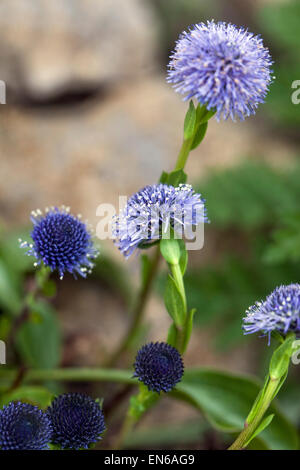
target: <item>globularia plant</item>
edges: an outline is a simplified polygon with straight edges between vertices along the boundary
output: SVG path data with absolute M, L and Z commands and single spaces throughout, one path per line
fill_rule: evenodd
M 184 387 L 193 371 L 184 370 L 183 357 L 192 335 L 194 310 L 186 297 L 184 279 L 188 258 L 184 237 L 185 229 L 209 222 L 205 200 L 187 182 L 187 176 L 184 170 L 189 154 L 204 140 L 209 120 L 215 115 L 218 121 L 222 119 L 242 120 L 246 117 L 254 114 L 259 104 L 263 102 L 272 79 L 272 59 L 261 38 L 231 24 L 208 21 L 193 26 L 179 37 L 169 64 L 167 79 L 189 104 L 183 127 L 183 142 L 173 169 L 170 173 L 163 171 L 158 183 L 153 182 L 130 197 L 126 206 L 113 220 L 114 243 L 127 259 L 135 252 L 141 255 L 142 266 L 141 287 L 132 309 L 129 329 L 108 363 L 111 367 L 138 339 L 144 311 L 161 257 L 165 261 L 169 271 L 164 298 L 166 309 L 172 321 L 165 342 L 152 342 L 142 345 L 136 354 L 133 370 L 125 371 L 111 368 L 34 370 L 27 372 L 27 380 L 105 380 L 138 386 L 138 393 L 131 396 L 126 416 L 114 443 L 114 448 L 122 447 L 128 435 L 146 411 L 156 403 L 163 394 L 170 393 L 176 398 L 189 396 L 191 387 Z M 64 394 L 54 399 L 45 412 L 31 405 L 12 402 L 0 412 L 0 448 L 5 449 L 41 449 L 46 447 L 76 449 L 88 448 L 99 440 L 105 428 L 103 412 L 98 402 L 82 394 Z M 280 341 L 280 345 L 273 355 L 265 382 L 245 420 L 245 426 L 229 449 L 243 449 L 272 422 L 273 414 L 263 417 L 286 379 L 295 336 L 300 327 L 300 285 L 280 286 L 263 301 L 251 306 L 244 319 L 243 328 L 246 334 L 259 332 Z M 32 213 L 33 230 L 30 243 L 20 241 L 22 247 L 27 247 L 27 253 L 36 257 L 37 274 L 35 291 L 25 302 L 24 309 L 31 309 L 38 291 L 42 291 L 48 281 L 49 272 L 57 271 L 61 280 L 66 272 L 83 276 L 91 272 L 97 252 L 88 225 L 69 213 L 69 209 L 51 207 L 44 214 L 39 210 Z M 196 370 L 196 376 L 215 377 L 216 372 Z M 200 407 L 205 405 L 194 394 L 189 401 Z M 152 259 L 145 251 L 155 245 Z M 215 396 L 222 396 L 222 389 Z M 191 386 L 195 390 L 195 379 Z

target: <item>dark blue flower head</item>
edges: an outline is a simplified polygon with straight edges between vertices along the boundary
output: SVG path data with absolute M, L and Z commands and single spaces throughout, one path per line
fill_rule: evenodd
M 252 306 L 247 310 L 246 315 L 243 320 L 243 327 L 245 334 L 249 334 L 257 332 L 261 332 L 269 337 L 274 330 L 284 335 L 290 331 L 293 332 L 300 332 L 300 284 L 289 284 L 291 285 L 277 287 L 264 301 L 258 302 Z
M 20 239 L 20 246 L 28 248 L 27 254 L 36 258 L 35 266 L 40 265 L 42 261 L 45 266 L 50 267 L 52 271 L 58 270 L 61 280 L 66 272 L 71 272 L 76 278 L 76 274 L 86 277 L 87 273 L 90 273 L 94 265 L 92 260 L 96 258 L 98 254 L 97 250 L 94 246 L 91 233 L 87 225 L 80 220 L 80 216 L 70 215 L 68 207 L 63 206 L 60 208 L 47 208 L 44 215 L 40 210 L 33 211 L 30 216 L 34 226 L 31 233 L 32 243 L 25 242 Z
M 128 257 L 140 246 L 165 237 L 171 227 L 181 238 L 186 228 L 208 221 L 206 215 L 205 200 L 201 198 L 200 194 L 195 193 L 191 185 L 186 184 L 182 184 L 175 188 L 174 186 L 163 184 L 155 184 L 157 185 L 147 186 L 136 193 L 129 199 L 126 206 L 115 219 L 112 231 L 115 243 L 123 254 Z
M 16 402 L 18 403 L 11 402 L 0 411 L 0 449 L 5 450 L 42 450 L 47 448 L 51 438 L 52 430 L 50 421 L 47 415 L 37 407 L 27 403 Z
M 101 409 L 99 403 L 87 395 L 79 393 L 67 393 L 61 395 L 54 399 L 51 405 L 48 409 L 48 415 L 51 421 L 53 429 L 52 442 L 64 448 L 75 449 L 88 448 L 89 445 L 96 442 L 101 439 L 101 435 L 105 429 L 104 417 Z
M 185 99 L 196 98 L 199 103 L 206 106 L 210 110 L 216 109 L 218 121 L 222 117 L 226 120 L 229 116 L 233 121 L 237 117 L 242 121 L 244 117 L 255 113 L 258 104 L 264 102 L 269 86 L 272 80 L 271 73 L 272 60 L 268 49 L 264 46 L 261 38 L 252 34 L 243 28 L 239 28 L 234 25 L 221 22 L 207 21 L 209 22 L 196 24 L 187 31 L 182 33 L 177 42 L 169 64 L 168 81 L 174 85 L 175 90 L 185 95 Z
M 167 392 L 171 391 L 182 378 L 184 370 L 184 366 L 181 356 L 175 347 L 163 342 L 152 342 L 145 345 L 138 351 L 134 366 L 135 371 L 134 376 L 136 377 L 147 386 L 150 391 L 162 392 L 161 391 Z

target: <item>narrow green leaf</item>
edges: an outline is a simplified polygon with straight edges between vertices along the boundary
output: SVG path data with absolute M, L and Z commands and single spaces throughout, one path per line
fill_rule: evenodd
M 289 366 L 290 359 L 293 352 L 293 344 L 295 340 L 295 335 L 291 335 L 275 350 L 272 356 L 270 363 L 269 371 L 271 379 L 277 380 L 284 376 L 288 370 Z
M 207 110 L 207 111 L 202 118 L 201 121 L 202 124 L 206 122 L 212 118 L 210 117 L 212 117 L 216 114 L 216 110 Z
M 197 124 L 200 124 L 205 117 L 208 112 L 206 106 L 199 103 L 197 106 L 196 111 L 196 120 Z
M 180 247 L 179 240 L 173 239 L 162 239 L 160 242 L 160 250 L 162 255 L 167 262 L 167 263 L 174 264 L 179 264 L 180 259 L 181 255 L 181 251 Z
M 178 240 L 180 248 L 180 252 L 181 251 L 179 263 L 182 274 L 183 277 L 185 273 L 188 261 L 188 255 L 185 244 L 183 240 Z
M 288 370 L 286 370 L 286 372 L 281 378 L 275 391 L 273 395 L 273 396 L 272 400 L 273 399 L 276 397 L 284 383 L 286 379 L 288 374 Z
M 159 182 L 163 184 L 167 183 L 168 178 L 169 174 L 167 172 L 163 171 L 160 177 Z
M 195 128 L 196 120 L 196 110 L 192 100 L 191 100 L 189 104 L 189 107 L 185 117 L 184 124 L 184 139 L 187 140 L 191 138 L 193 136 Z
M 183 326 L 185 314 L 185 310 L 184 303 L 183 299 L 172 276 L 168 275 L 165 291 L 164 298 L 165 305 L 168 312 L 174 322 L 178 326 Z
M 255 431 L 245 444 L 244 447 L 247 447 L 252 440 L 257 436 L 265 429 L 267 428 L 272 421 L 275 415 L 273 414 L 271 414 L 262 420 L 262 421 Z
M 187 323 L 185 334 L 185 336 L 183 346 L 183 352 L 185 352 L 191 336 L 193 328 L 193 322 L 194 316 L 196 312 L 196 309 L 192 309 L 188 314 Z
M 258 408 L 259 408 L 262 401 L 264 397 L 265 391 L 269 382 L 270 378 L 268 373 L 265 379 L 264 384 L 262 388 L 259 392 L 251 409 L 251 410 L 246 419 L 246 423 L 250 424 L 256 415 L 257 413 Z
M 191 150 L 192 150 L 199 146 L 199 145 L 202 141 L 204 138 L 207 130 L 208 124 L 207 122 L 204 123 L 199 125 L 199 126 L 196 132 L 191 146 Z
M 181 184 L 185 184 L 187 180 L 187 176 L 185 172 L 181 169 L 177 170 L 175 170 L 169 173 L 166 183 L 175 187 L 179 186 Z
M 177 329 L 175 324 L 173 322 L 170 327 L 169 327 L 167 339 L 167 343 L 173 346 L 176 346 L 177 338 Z

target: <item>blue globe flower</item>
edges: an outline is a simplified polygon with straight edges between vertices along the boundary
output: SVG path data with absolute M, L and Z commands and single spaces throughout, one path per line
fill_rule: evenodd
M 50 421 L 47 415 L 37 407 L 27 403 L 16 402 L 18 403 L 11 402 L 0 411 L 0 449 L 5 450 L 43 450 L 47 448 L 51 439 L 52 429 Z
M 89 396 L 79 393 L 67 393 L 61 395 L 54 399 L 51 405 L 48 409 L 48 415 L 52 424 L 53 429 L 52 442 L 64 448 L 73 449 L 77 450 L 83 448 L 88 448 L 89 445 L 96 442 L 101 439 L 101 435 L 105 429 L 104 417 L 99 404 Z
M 21 247 L 28 248 L 27 254 L 35 257 L 37 261 L 35 265 L 39 265 L 43 262 L 45 266 L 51 267 L 51 271 L 58 270 L 61 280 L 66 272 L 71 272 L 76 278 L 76 274 L 86 277 L 87 273 L 90 273 L 94 265 L 92 260 L 96 258 L 98 254 L 97 250 L 94 246 L 91 233 L 87 225 L 80 220 L 80 216 L 74 216 L 69 213 L 69 208 L 63 206 L 60 208 L 54 208 L 46 209 L 45 215 L 39 210 L 32 212 L 31 217 L 34 227 L 31 233 L 32 243 L 19 240 Z
M 272 60 L 268 49 L 264 46 L 261 38 L 252 34 L 243 28 L 239 28 L 234 25 L 221 22 L 207 21 L 209 22 L 196 24 L 180 36 L 170 60 L 167 80 L 174 85 L 175 90 L 184 95 L 186 100 L 195 97 L 201 105 L 205 105 L 208 110 L 216 110 L 218 120 L 229 117 L 233 120 L 240 119 L 255 113 L 259 103 L 263 103 L 272 79 L 271 74 Z
M 152 342 L 145 345 L 138 351 L 134 366 L 135 371 L 134 376 L 136 377 L 147 386 L 150 391 L 162 392 L 161 391 L 167 392 L 171 391 L 182 378 L 184 370 L 184 366 L 181 356 L 175 347 L 163 342 Z
M 191 185 L 186 184 L 182 184 L 175 188 L 174 186 L 163 184 L 154 184 L 156 185 L 147 186 L 136 193 L 129 199 L 126 206 L 115 219 L 112 232 L 115 244 L 119 249 L 127 258 L 139 247 L 161 239 L 168 231 L 171 227 L 175 233 L 182 237 L 186 228 L 203 223 L 208 221 L 206 214 L 205 200 L 201 198 L 200 194 L 195 193 Z
M 273 331 L 276 331 L 284 335 L 291 331 L 291 332 L 300 333 L 300 284 L 292 284 L 279 286 L 263 301 L 257 302 L 247 310 L 246 315 L 243 320 L 243 328 L 246 334 L 260 332 L 264 335 L 268 335 L 270 340 L 270 336 Z

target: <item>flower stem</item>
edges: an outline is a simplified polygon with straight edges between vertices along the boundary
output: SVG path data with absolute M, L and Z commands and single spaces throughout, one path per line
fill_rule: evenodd
M 97 381 L 123 383 L 123 384 L 136 385 L 137 381 L 132 378 L 132 371 L 115 369 L 91 368 L 77 368 L 46 369 L 30 369 L 24 372 L 24 383 L 40 382 L 47 381 Z M 0 378 L 7 380 L 14 380 L 19 372 L 15 369 L 8 369 L 5 367 L 0 368 Z
M 279 379 L 270 379 L 265 391 L 264 397 L 256 414 L 249 424 L 246 421 L 243 431 L 239 435 L 234 442 L 227 450 L 241 450 L 246 447 L 247 443 L 259 425 L 265 413 L 269 407 L 273 399 L 277 389 L 279 381 Z
M 193 137 L 191 138 L 186 140 L 184 139 L 179 153 L 175 167 L 175 171 L 176 170 L 184 169 L 186 162 L 190 152 L 191 146 L 193 141 Z

